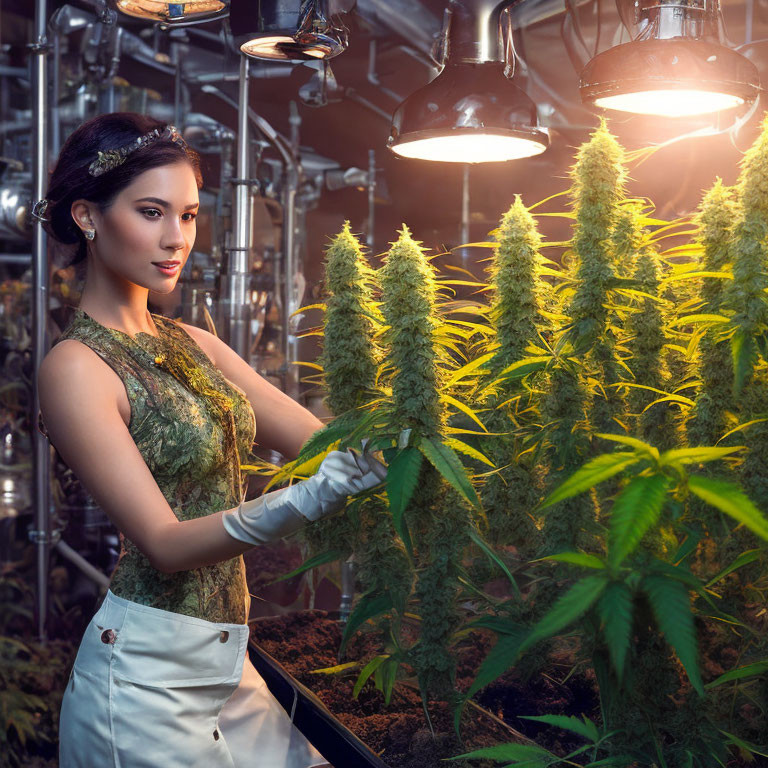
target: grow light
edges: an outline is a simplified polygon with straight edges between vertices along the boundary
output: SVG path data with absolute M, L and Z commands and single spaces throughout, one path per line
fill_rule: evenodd
M 443 35 L 447 57 L 444 68 L 436 78 L 404 100 L 394 113 L 387 145 L 397 155 L 434 161 L 467 163 L 500 162 L 537 155 L 546 150 L 550 142 L 547 130 L 539 127 L 536 105 L 523 90 L 513 83 L 514 51 L 508 7 L 511 3 L 497 0 L 450 0 Z
M 345 50 L 348 43 L 348 35 L 345 27 L 332 19 L 329 0 L 274 0 L 268 3 L 251 0 L 234 0 L 229 17 L 229 24 L 235 44 L 243 54 L 255 59 L 286 61 L 307 61 L 333 58 Z
M 699 90 L 648 90 L 595 99 L 595 106 L 640 114 L 649 114 L 670 117 L 690 116 L 726 110 L 744 104 L 744 98 L 730 94 Z
M 546 145 L 526 137 L 477 132 L 468 134 L 436 136 L 425 138 L 406 139 L 392 147 L 393 151 L 400 156 L 434 161 L 472 163 L 497 162 L 523 158 L 539 154 L 546 149 Z
M 527 95 L 504 76 L 502 64 L 492 63 L 448 65 L 436 79 L 407 98 L 398 108 L 394 115 L 388 146 L 394 153 L 404 157 L 444 162 L 474 163 L 507 161 L 537 155 L 548 148 L 549 134 L 537 126 L 537 114 L 535 104 Z
M 596 106 L 623 111 L 674 117 L 711 113 L 753 102 L 761 88 L 756 66 L 744 56 L 720 43 L 718 23 L 719 3 L 714 0 L 621 0 L 618 4 L 626 27 L 637 32 L 633 41 L 611 48 L 595 56 L 581 72 L 580 92 L 584 102 Z
M 193 19 L 205 20 L 222 15 L 229 5 L 229 0 L 184 0 L 180 2 L 168 2 L 168 0 L 114 0 L 115 8 L 129 16 L 171 23 Z

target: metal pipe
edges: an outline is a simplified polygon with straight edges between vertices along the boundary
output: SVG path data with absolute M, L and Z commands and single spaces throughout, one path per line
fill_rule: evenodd
M 367 189 L 368 193 L 368 216 L 367 235 L 366 242 L 368 249 L 372 252 L 374 248 L 375 208 L 376 170 L 376 154 L 374 149 L 369 149 L 369 158 L 368 181 Z
M 109 587 L 110 578 L 94 566 L 84 558 L 75 550 L 62 540 L 58 540 L 55 547 L 61 555 L 73 563 L 88 577 L 100 586 L 105 590 Z
M 296 223 L 297 219 L 296 201 L 299 178 L 295 168 L 288 168 L 283 193 L 283 256 L 284 268 L 283 272 L 284 284 L 284 314 L 283 343 L 285 374 L 285 393 L 297 401 L 299 395 L 298 378 L 298 366 L 292 365 L 297 359 L 297 340 L 290 328 L 292 321 L 290 316 L 297 308 L 294 293 L 294 283 L 296 259 L 295 248 Z
M 61 42 L 61 33 L 58 27 L 54 25 L 53 30 L 53 52 L 54 52 L 51 93 L 52 97 L 51 112 L 51 157 L 57 157 L 59 153 L 61 144 L 61 136 L 59 107 L 60 95 Z
M 462 245 L 468 243 L 470 235 L 469 231 L 470 227 L 470 164 L 466 163 L 463 167 L 462 188 L 462 205 L 461 224 L 460 237 Z
M 502 11 L 511 4 L 514 0 L 451 0 L 449 10 L 451 15 L 448 36 L 448 56 L 452 64 L 466 63 L 505 62 L 505 53 L 501 37 L 500 19 Z
M 50 487 L 49 478 L 50 448 L 47 440 L 38 429 L 32 429 L 34 480 L 35 529 L 29 531 L 29 536 L 36 546 L 37 572 L 37 623 L 38 641 L 45 642 L 47 636 L 48 575 L 50 538 Z M 34 200 L 44 198 L 48 161 L 48 86 L 47 69 L 49 45 L 46 34 L 47 0 L 35 0 L 35 41 L 29 45 L 34 102 L 33 186 Z M 37 375 L 48 346 L 46 338 L 48 299 L 47 236 L 38 221 L 33 228 L 32 258 L 33 278 L 32 304 L 33 368 L 33 419 L 36 424 L 40 405 L 37 387 Z
M 379 78 L 376 70 L 377 42 L 375 37 L 369 41 L 369 59 L 367 79 L 371 84 L 377 87 L 380 91 L 394 100 L 398 105 L 403 99 L 403 97 L 383 85 Z
M 236 172 L 233 213 L 234 245 L 228 249 L 228 295 L 227 299 L 229 342 L 233 349 L 245 359 L 249 359 L 250 345 L 249 257 L 251 228 L 250 223 L 250 148 L 248 114 L 249 92 L 249 58 L 241 54 L 240 63 L 240 74 L 237 105 L 238 111 L 237 145 L 236 150 Z
M 292 152 L 288 141 L 275 130 L 270 123 L 249 107 L 247 111 L 250 120 L 279 153 L 284 163 L 286 174 L 286 181 L 283 192 L 283 227 L 282 238 L 284 283 L 283 288 L 284 315 L 282 346 L 285 356 L 284 391 L 296 400 L 298 396 L 298 367 L 292 364 L 296 359 L 296 338 L 290 339 L 288 318 L 292 311 L 293 297 L 293 274 L 295 259 L 296 200 L 300 176 L 299 162 Z M 240 106 L 234 99 L 213 84 L 207 84 L 202 87 L 203 92 L 214 94 L 227 103 L 239 110 Z
M 181 51 L 182 49 L 180 41 L 173 40 L 170 44 L 172 53 L 172 61 L 175 66 L 174 85 L 174 123 L 181 131 L 182 125 L 182 106 L 181 101 L 182 73 L 182 56 Z

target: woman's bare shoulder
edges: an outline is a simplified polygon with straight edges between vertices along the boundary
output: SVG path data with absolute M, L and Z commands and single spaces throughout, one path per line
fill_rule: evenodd
M 123 409 L 119 407 L 121 397 L 127 400 L 122 383 L 112 368 L 92 349 L 86 344 L 76 339 L 62 339 L 51 348 L 43 358 L 38 373 L 38 386 L 44 418 L 46 404 L 49 409 L 57 409 L 61 407 L 71 408 L 80 405 L 85 408 L 89 408 L 91 397 L 71 398 L 74 392 L 90 392 L 100 400 L 117 406 L 121 413 Z

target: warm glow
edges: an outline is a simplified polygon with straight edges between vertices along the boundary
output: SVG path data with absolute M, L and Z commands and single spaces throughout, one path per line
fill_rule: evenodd
M 470 134 L 440 136 L 409 141 L 402 141 L 391 147 L 396 154 L 405 157 L 434 161 L 468 163 L 498 162 L 524 158 L 539 154 L 546 149 L 545 145 L 532 139 L 505 135 L 476 133 Z
M 709 91 L 689 90 L 652 90 L 602 97 L 595 100 L 595 106 L 622 111 L 671 117 L 691 116 L 719 111 L 736 107 L 744 103 L 743 99 L 734 95 Z
M 227 8 L 227 3 L 222 0 L 184 0 L 180 2 L 170 2 L 166 0 L 117 0 L 116 4 L 118 9 L 124 13 L 136 17 L 165 21 L 177 20 L 192 17 L 199 14 L 207 14 L 217 12 Z
M 257 37 L 239 46 L 242 52 L 255 58 L 290 60 L 292 55 L 298 58 L 305 56 L 320 59 L 330 56 L 332 50 L 328 47 L 314 42 L 300 43 L 294 37 L 282 35 Z

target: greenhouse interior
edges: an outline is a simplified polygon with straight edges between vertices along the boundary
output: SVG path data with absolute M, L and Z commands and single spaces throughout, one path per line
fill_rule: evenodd
M 768 768 L 768 100 L 768 0 L 0 0 L 0 447 L 0 767 L 5 768 L 522 768 Z

